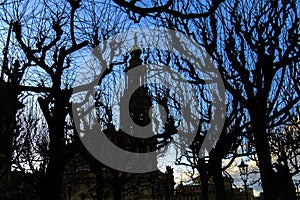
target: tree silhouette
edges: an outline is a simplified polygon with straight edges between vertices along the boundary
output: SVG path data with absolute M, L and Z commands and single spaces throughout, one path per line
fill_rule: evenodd
M 230 166 L 235 157 L 257 154 L 264 196 L 268 200 L 296 198 L 294 192 L 281 186 L 282 193 L 278 196 L 278 176 L 283 177 L 281 185 L 290 185 L 292 175 L 299 173 L 298 152 L 298 124 L 290 124 L 300 99 L 299 70 L 300 51 L 299 53 L 300 33 L 299 6 L 297 1 L 290 0 L 270 1 L 239 0 L 217 1 L 213 0 L 201 1 L 192 0 L 188 1 L 148 1 L 144 3 L 139 0 L 128 1 L 114 0 L 112 5 L 99 1 L 86 2 L 78 0 L 56 1 L 13 1 L 8 0 L 0 2 L 1 12 L 1 46 L 4 52 L 1 56 L 0 87 L 0 178 L 8 173 L 14 163 L 20 170 L 25 163 L 35 170 L 36 155 L 42 155 L 42 164 L 41 199 L 59 199 L 64 167 L 66 162 L 77 152 L 83 151 L 74 127 L 71 106 L 71 96 L 74 89 L 74 76 L 87 52 L 111 35 L 128 28 L 132 24 L 126 19 L 131 18 L 135 23 L 146 23 L 179 31 L 194 39 L 197 43 L 203 46 L 213 59 L 220 72 L 227 91 L 228 110 L 224 128 L 220 138 L 210 153 L 208 163 L 196 156 L 207 133 L 206 126 L 210 122 L 208 96 L 205 82 L 197 73 L 191 64 L 167 52 L 145 50 L 145 64 L 150 63 L 155 59 L 177 71 L 186 77 L 199 98 L 205 105 L 195 113 L 191 113 L 192 117 L 199 118 L 203 126 L 199 127 L 198 134 L 186 155 L 190 165 L 199 171 L 203 181 L 203 190 L 208 179 L 207 174 L 208 170 L 213 176 L 219 199 L 224 199 L 224 186 L 221 181 L 222 171 L 222 159 L 231 158 Z M 107 103 L 110 99 L 105 90 L 112 83 L 99 81 L 98 85 L 104 87 L 97 93 L 99 100 L 96 104 L 99 112 L 99 122 L 111 129 L 112 111 Z M 32 132 L 41 132 L 30 127 L 39 124 L 36 116 L 28 111 L 28 107 L 22 110 L 23 103 L 29 102 L 27 96 L 34 97 L 30 102 L 38 104 L 48 128 L 47 142 L 43 143 L 37 139 L 40 135 Z M 161 87 L 150 86 L 149 94 L 161 94 L 152 96 L 152 100 L 163 105 L 171 113 L 179 109 L 179 103 L 171 92 Z M 165 133 L 157 136 L 158 145 L 163 146 L 172 140 L 172 136 L 177 134 L 176 117 L 168 117 Z M 99 200 L 103 195 L 101 189 L 102 165 L 90 159 L 91 165 L 95 167 L 99 188 Z M 113 73 L 114 66 L 109 66 L 102 75 L 108 77 Z M 250 148 L 240 152 L 245 141 Z M 135 104 L 131 109 L 140 104 L 139 99 L 133 99 Z M 108 66 L 99 59 L 101 67 Z M 272 157 L 277 157 L 279 161 L 272 161 Z M 134 114 L 144 116 L 144 112 Z M 42 148 L 34 149 L 35 144 Z M 123 181 L 129 177 L 123 175 Z M 207 198 L 205 192 L 202 197 Z
M 65 162 L 68 158 L 69 146 L 67 141 L 74 133 L 67 132 L 67 118 L 69 118 L 70 100 L 72 92 L 72 84 L 74 72 L 80 61 L 75 58 L 82 57 L 87 51 L 98 44 L 101 39 L 123 28 L 124 24 L 112 20 L 104 23 L 102 22 L 113 16 L 121 20 L 122 15 L 108 6 L 97 2 L 89 2 L 73 1 L 69 1 L 25 2 L 17 1 L 6 1 L 2 5 L 4 16 L 1 22 L 10 24 L 9 33 L 12 35 L 6 39 L 12 43 L 8 50 L 13 48 L 18 51 L 18 55 L 22 58 L 22 64 L 20 69 L 15 68 L 16 71 L 12 72 L 14 76 L 18 76 L 17 71 L 22 69 L 26 71 L 27 76 L 23 78 L 22 84 L 17 86 L 17 91 L 32 91 L 39 94 L 38 102 L 48 126 L 49 145 L 47 155 L 48 160 L 45 171 L 45 178 L 41 183 L 41 192 L 40 194 L 42 199 L 59 199 L 61 194 L 61 184 Z M 12 113 L 9 118 L 14 119 L 16 113 L 13 108 L 9 108 Z M 11 147 L 11 142 L 5 141 L 6 147 Z M 6 51 L 7 55 L 10 55 L 10 51 Z M 1 71 L 5 70 L 5 65 Z M 80 49 L 83 54 L 79 53 Z M 17 60 L 14 65 L 18 64 Z
M 287 83 L 290 89 L 295 91 L 299 90 L 298 80 L 299 78 L 297 67 L 299 60 L 299 49 L 297 43 L 299 43 L 299 19 L 297 15 L 295 2 L 291 1 L 289 2 L 236 2 L 229 4 L 231 7 L 221 20 L 225 18 L 229 17 L 232 28 L 228 25 L 224 26 L 224 52 L 220 51 L 221 45 L 217 50 L 223 57 L 222 61 L 219 59 L 221 73 L 224 75 L 224 83 L 230 93 L 243 104 L 248 111 L 251 119 L 251 127 L 258 159 L 265 199 L 276 199 L 276 192 L 273 186 L 273 175 L 271 157 L 268 139 L 268 129 L 277 125 L 283 124 L 288 116 L 290 111 L 299 100 L 299 96 L 295 95 L 291 98 L 287 99 L 281 95 L 287 92 Z M 225 62 L 226 58 L 230 62 Z
M 215 60 L 222 75 L 226 89 L 231 93 L 235 100 L 239 101 L 246 110 L 247 114 L 250 118 L 251 134 L 247 136 L 255 144 L 264 192 L 265 199 L 276 199 L 276 190 L 273 186 L 273 174 L 269 142 L 267 134 L 269 129 L 284 123 L 289 118 L 290 112 L 299 101 L 299 30 L 299 9 L 296 1 L 278 1 L 274 2 L 264 1 L 257 2 L 253 1 L 233 1 L 216 3 L 208 1 L 202 4 L 191 1 L 176 4 L 170 0 L 166 4 L 158 5 L 154 2 L 152 6 L 144 6 L 138 1 L 129 2 L 119 1 L 114 1 L 125 8 L 129 15 L 137 14 L 136 19 L 140 20 L 144 17 L 152 19 L 159 25 L 178 30 L 187 34 L 204 46 Z M 204 4 L 214 11 L 202 16 Z M 161 12 L 155 9 L 161 7 Z M 188 11 L 198 14 L 188 14 Z M 178 8 L 187 8 L 182 10 Z M 182 5 L 177 7 L 174 5 Z

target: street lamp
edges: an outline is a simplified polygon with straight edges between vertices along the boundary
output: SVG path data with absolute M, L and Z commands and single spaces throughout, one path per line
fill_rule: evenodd
M 297 183 L 297 181 L 295 181 L 296 192 L 296 196 L 298 200 L 299 198 L 299 193 L 300 179 Z
M 248 165 L 244 163 L 243 159 L 241 159 L 241 161 L 240 165 L 238 165 L 240 173 L 241 178 L 244 183 L 245 191 L 246 200 L 248 200 L 248 190 L 247 186 L 248 170 Z

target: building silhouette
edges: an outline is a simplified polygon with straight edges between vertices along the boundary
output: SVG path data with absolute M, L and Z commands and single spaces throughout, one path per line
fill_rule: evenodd
M 108 167 L 102 166 L 102 180 L 101 182 L 103 195 L 103 199 L 114 199 L 115 195 L 115 187 L 120 187 L 120 199 L 129 200 L 133 200 L 174 199 L 174 182 L 173 169 L 167 167 L 164 173 L 158 170 L 147 173 L 134 174 L 123 172 L 119 172 Z M 129 102 L 129 112 L 132 120 L 125 120 L 136 124 L 142 127 L 146 126 L 151 122 L 149 110 L 152 105 L 152 100 L 149 94 L 146 82 L 146 74 L 144 69 L 140 70 L 140 73 L 126 73 L 132 70 L 138 70 L 143 67 L 141 58 L 142 50 L 136 44 L 136 35 L 134 35 L 134 45 L 130 53 L 129 65 L 124 69 L 125 77 L 125 83 L 124 94 L 126 94 L 130 88 L 139 87 L 131 94 Z M 63 191 L 62 198 L 72 200 L 91 199 L 95 199 L 97 186 L 96 176 L 85 157 L 78 153 L 70 160 L 66 166 L 63 182 Z M 108 126 L 104 131 L 107 137 L 116 145 L 125 150 L 138 153 L 145 153 L 155 151 L 157 147 L 157 140 L 152 133 L 148 133 L 151 137 L 143 138 L 131 137 L 132 132 L 128 133 L 123 132 L 122 127 L 122 112 L 121 114 L 121 127 L 117 130 L 113 124 Z M 157 160 L 149 160 L 152 164 L 157 162 Z M 129 127 L 133 127 L 133 124 L 129 124 Z M 124 101 L 121 96 L 120 102 Z M 148 166 L 140 166 L 145 168 Z
M 121 172 L 118 173 L 124 177 L 119 180 L 114 176 L 116 171 L 109 168 L 103 168 L 102 184 L 103 194 L 103 199 L 108 200 L 114 200 L 113 187 L 114 181 L 122 181 L 122 179 L 128 179 L 121 189 L 121 199 L 128 200 L 134 200 L 139 199 L 143 200 L 162 199 L 174 199 L 174 183 L 173 170 L 168 167 L 165 173 L 157 171 L 139 174 L 133 174 Z M 62 199 L 67 200 L 92 200 L 96 198 L 96 193 L 97 185 L 96 176 L 91 169 L 90 165 L 86 161 L 79 153 L 67 164 L 64 175 L 63 182 Z
M 186 184 L 180 183 L 175 189 L 175 199 L 178 200 L 202 200 L 202 190 L 200 176 L 198 176 L 190 183 Z M 245 192 L 243 189 L 239 188 L 233 188 L 232 183 L 233 185 L 233 181 L 231 177 L 225 176 L 223 178 L 226 194 L 225 193 L 227 199 L 232 200 L 246 200 Z M 216 191 L 212 178 L 210 178 L 208 182 L 208 200 L 217 200 Z M 254 200 L 256 199 L 253 194 L 253 190 L 250 188 L 248 188 L 248 200 Z

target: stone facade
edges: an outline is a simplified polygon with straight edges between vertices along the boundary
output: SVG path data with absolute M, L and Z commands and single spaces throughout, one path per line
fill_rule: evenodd
M 182 183 L 177 186 L 175 190 L 175 199 L 180 200 L 201 200 L 202 198 L 202 193 L 201 182 L 199 177 L 197 177 L 197 178 L 192 181 L 194 182 L 184 185 Z M 226 194 L 227 199 L 232 200 L 246 200 L 245 191 L 239 188 L 233 188 L 232 185 L 233 181 L 232 179 L 228 177 L 224 177 L 223 181 L 224 181 L 225 188 Z M 212 179 L 210 179 L 208 183 L 208 200 L 217 200 L 216 191 Z M 253 200 L 257 199 L 253 196 L 253 190 L 250 188 L 248 188 L 248 200 Z
M 0 178 L 0 199 L 3 200 L 31 200 L 38 199 L 37 194 L 36 186 L 34 184 L 34 179 L 36 176 L 35 174 L 20 172 L 22 171 L 10 171 L 10 172 L 4 175 Z
M 117 172 L 119 177 L 124 177 L 117 180 L 115 176 L 116 171 L 108 168 L 103 168 L 103 177 L 101 185 L 103 186 L 103 198 L 106 200 L 114 200 L 114 181 L 127 181 L 126 182 L 121 189 L 121 199 L 128 200 L 137 200 L 168 199 L 174 199 L 174 178 L 172 169 L 168 168 L 165 173 L 158 171 L 140 174 L 132 174 L 120 172 Z M 64 175 L 62 199 L 67 200 L 91 200 L 96 198 L 96 192 L 97 186 L 96 175 L 94 174 L 85 160 L 81 155 L 77 154 L 67 165 Z

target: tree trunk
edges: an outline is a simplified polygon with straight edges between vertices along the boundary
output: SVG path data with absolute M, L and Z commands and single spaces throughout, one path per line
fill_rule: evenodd
M 209 198 L 208 187 L 209 175 L 207 163 L 206 164 L 204 159 L 201 159 L 198 164 L 197 169 L 200 175 L 201 182 L 202 198 L 204 200 L 208 200 Z
M 6 174 L 10 171 L 12 162 L 13 144 L 13 139 L 15 134 L 16 122 L 16 115 L 18 110 L 21 106 L 21 104 L 18 100 L 18 94 L 16 90 L 14 88 L 7 85 L 1 85 L 0 88 L 0 144 L 0 179 L 2 175 Z
M 292 177 L 292 175 L 291 175 L 287 164 L 283 164 L 279 162 L 280 163 L 275 163 L 276 172 L 276 176 L 278 183 L 278 189 L 277 187 L 278 195 L 278 199 L 283 200 L 289 199 L 290 200 L 295 200 L 297 199 L 296 194 L 296 189 L 293 182 Z
M 52 133 L 56 133 L 55 137 L 50 137 L 49 154 L 49 162 L 47 167 L 43 189 L 42 199 L 49 200 L 57 199 L 61 199 L 61 194 L 62 182 L 65 164 L 65 159 L 63 155 L 63 151 L 61 142 L 57 140 L 61 140 L 63 142 L 59 136 L 58 138 L 58 132 L 52 132 L 55 130 L 59 131 L 57 130 L 59 129 L 49 129 L 50 134 L 55 135 Z
M 277 200 L 277 196 L 278 196 L 276 189 L 276 184 L 279 184 L 273 181 L 275 176 L 274 172 L 272 168 L 272 164 L 271 160 L 270 149 L 267 136 L 267 130 L 265 120 L 265 118 L 261 112 L 255 112 L 257 111 L 253 112 L 251 118 L 253 121 L 253 131 L 255 139 L 255 143 L 258 159 L 258 164 L 259 166 L 262 183 L 263 190 L 264 194 L 264 199 L 267 200 Z
M 62 99 L 62 97 L 58 97 L 59 92 L 56 92 L 57 96 L 53 99 L 55 99 L 53 113 L 49 114 L 49 111 L 47 106 L 47 102 L 40 100 L 41 107 L 45 116 L 49 116 L 46 118 L 49 129 L 49 140 L 50 138 L 49 147 L 49 162 L 46 170 L 45 181 L 42 187 L 42 199 L 45 200 L 61 199 L 62 192 L 61 190 L 62 186 L 62 182 L 64 170 L 66 159 L 65 157 L 66 153 L 64 147 L 64 134 L 65 118 L 66 114 L 64 105 L 65 99 Z
M 213 178 L 214 184 L 216 191 L 216 196 L 218 200 L 225 200 L 227 199 L 223 176 L 222 175 L 222 167 L 221 165 L 222 161 L 218 158 L 213 157 L 215 158 L 211 159 L 210 158 L 210 163 L 211 163 L 210 167 L 211 171 L 211 174 Z
M 101 172 L 96 172 L 96 197 L 97 200 L 103 200 L 104 198 L 104 193 L 103 186 L 104 188 L 103 181 L 103 173 Z
M 113 185 L 113 196 L 114 200 L 122 200 L 122 188 L 121 184 L 116 183 L 114 184 Z
M 41 199 L 46 200 L 61 199 L 62 191 L 61 192 L 62 185 L 62 181 L 64 169 L 64 165 L 62 161 L 61 160 L 60 156 L 53 156 L 50 160 L 47 168 L 45 180 L 42 187 L 43 187 L 41 197 Z
M 104 181 L 103 168 L 102 164 L 98 163 L 100 162 L 94 159 L 95 158 L 90 158 L 90 163 L 89 161 L 90 167 L 93 173 L 95 173 L 96 177 L 96 199 L 99 200 L 103 200 L 104 198 Z

